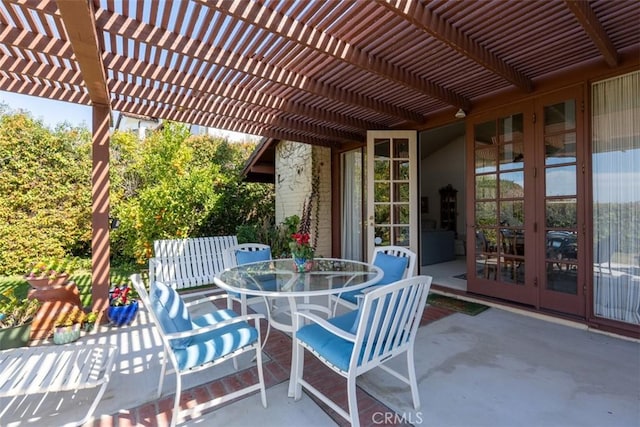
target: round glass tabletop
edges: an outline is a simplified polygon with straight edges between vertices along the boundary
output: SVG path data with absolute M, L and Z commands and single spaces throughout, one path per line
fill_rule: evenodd
M 223 289 L 234 292 L 266 296 L 301 296 L 326 295 L 361 289 L 374 284 L 382 278 L 383 273 L 381 269 L 373 265 L 357 261 L 332 258 L 315 258 L 311 271 L 302 273 L 298 272 L 293 260 L 289 259 L 277 259 L 245 264 L 225 269 L 217 274 L 214 282 Z

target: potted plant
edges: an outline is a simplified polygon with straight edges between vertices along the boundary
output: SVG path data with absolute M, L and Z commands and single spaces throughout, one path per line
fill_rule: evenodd
M 294 233 L 292 236 L 292 240 L 289 245 L 296 268 L 298 272 L 308 272 L 313 268 L 314 250 L 310 243 L 310 237 L 308 233 Z
M 73 309 L 60 313 L 54 322 L 53 333 L 53 342 L 56 344 L 64 344 L 72 342 L 79 338 L 82 325 L 86 318 L 86 315 L 82 309 L 78 307 L 74 307 Z
M 90 311 L 92 312 L 87 313 L 85 319 L 85 321 L 83 327 L 86 333 L 92 331 L 98 318 L 98 312 L 94 311 Z
M 22 299 L 17 298 L 14 294 L 13 288 L 11 288 L 0 295 L 0 350 L 25 346 L 28 344 L 31 330 L 32 321 L 41 304 L 38 300 L 26 298 Z
M 72 259 L 65 259 L 61 260 L 53 258 L 32 261 L 27 264 L 25 279 L 33 288 L 40 289 L 52 286 L 57 286 L 62 285 L 67 282 L 75 266 L 75 261 Z
M 109 307 L 107 311 L 107 317 L 114 326 L 128 325 L 134 320 L 137 314 L 139 306 L 138 301 L 134 296 L 132 289 L 127 283 L 126 285 L 116 286 L 111 289 L 109 295 Z

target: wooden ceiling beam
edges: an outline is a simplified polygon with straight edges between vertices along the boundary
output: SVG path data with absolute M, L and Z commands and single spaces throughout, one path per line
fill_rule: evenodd
M 40 52 L 46 55 L 50 55 L 75 61 L 73 57 L 73 50 L 71 44 L 67 41 L 52 38 L 42 35 L 24 30 L 14 28 L 0 23 L 0 40 L 8 45 L 30 50 L 34 52 Z
M 154 45 L 171 53 L 198 59 L 208 64 L 217 65 L 239 72 L 245 75 L 249 75 L 285 86 L 346 104 L 351 104 L 381 114 L 397 118 L 403 121 L 418 123 L 424 123 L 424 117 L 420 114 L 395 105 L 377 100 L 334 86 L 330 86 L 310 77 L 298 74 L 281 67 L 274 66 L 251 58 L 241 56 L 233 52 L 174 33 L 101 9 L 96 12 L 96 20 L 98 27 L 109 33 L 119 34 L 126 38 L 145 40 L 150 46 Z
M 53 85 L 46 85 L 25 81 L 21 81 L 0 76 L 0 90 L 10 92 L 56 100 L 85 105 L 89 105 L 90 101 L 89 95 L 86 92 L 76 91 L 61 86 Z
M 74 53 L 83 77 L 91 100 L 94 105 L 101 105 L 110 107 L 110 95 L 107 87 L 105 71 L 102 60 L 100 46 L 97 34 L 93 5 L 92 1 L 58 1 L 57 5 Z
M 380 4 L 420 29 L 456 51 L 463 56 L 467 57 L 526 92 L 530 92 L 534 89 L 532 81 L 522 73 L 503 61 L 494 54 L 445 20 L 434 14 L 421 2 L 409 0 L 375 0 Z
M 263 123 L 259 123 L 241 120 L 236 118 L 228 117 L 201 112 L 180 113 L 166 106 L 157 108 L 158 114 L 154 117 L 162 117 L 168 120 L 199 125 L 214 128 L 231 130 L 237 132 L 262 136 L 277 139 L 295 141 L 320 146 L 325 146 L 335 148 L 341 147 L 340 142 L 328 140 L 324 138 L 317 137 L 299 132 L 294 132 L 287 130 L 277 129 L 273 129 Z M 146 106 L 133 102 L 121 99 L 116 99 L 113 103 L 113 108 L 118 111 L 142 115 L 148 115 L 150 109 Z
M 22 59 L 14 57 L 7 56 L 0 53 L 0 70 L 46 80 L 56 81 L 66 83 L 72 85 L 82 86 L 84 83 L 82 76 L 79 70 L 75 70 L 62 68 Z
M 309 132 L 321 137 L 344 142 L 362 141 L 366 134 L 364 130 L 358 133 L 338 130 L 331 127 L 297 121 L 286 117 L 282 117 L 282 111 L 276 110 L 259 112 L 240 103 L 224 102 L 203 110 L 175 109 L 186 117 L 192 112 L 206 111 L 210 114 L 265 124 L 274 127 L 280 127 L 305 132 Z M 168 107 L 175 107 L 166 97 L 171 96 L 165 92 L 147 87 L 143 88 L 139 86 L 122 82 L 113 82 L 109 88 L 113 94 L 135 98 L 135 102 L 147 106 L 144 115 L 158 118 Z M 129 90 L 120 90 L 127 85 Z M 188 118 L 183 119 L 188 122 Z
M 619 64 L 619 56 L 617 51 L 595 13 L 588 2 L 581 0 L 565 0 L 565 4 L 574 15 L 579 23 L 601 53 L 608 66 L 615 67 Z
M 468 99 L 443 87 L 420 78 L 359 48 L 318 29 L 297 21 L 282 13 L 269 9 L 258 3 L 250 3 L 242 1 L 232 2 L 225 0 L 218 0 L 214 2 L 199 0 L 206 5 L 234 18 L 239 19 L 308 48 L 327 55 L 336 60 L 346 63 L 394 82 L 412 90 L 456 107 L 469 109 L 470 103 Z
M 356 130 L 377 129 L 384 129 L 388 127 L 380 123 L 356 118 L 293 101 L 287 101 L 280 97 L 263 92 L 258 92 L 243 86 L 233 86 L 212 79 L 208 80 L 201 76 L 195 77 L 186 73 L 138 61 L 111 53 L 104 55 L 103 60 L 107 69 L 119 70 L 124 73 L 148 79 L 151 86 L 156 82 L 169 84 L 181 88 L 193 90 L 191 94 L 173 95 L 167 92 L 159 94 L 161 102 L 166 102 L 182 108 L 200 110 L 204 108 L 204 104 L 207 99 L 217 96 L 264 108 L 304 115 L 312 119 L 331 123 Z M 116 87 L 110 84 L 110 90 L 134 96 L 144 89 L 140 85 L 127 83 Z M 203 82 L 209 85 L 202 90 L 196 89 L 203 87 Z

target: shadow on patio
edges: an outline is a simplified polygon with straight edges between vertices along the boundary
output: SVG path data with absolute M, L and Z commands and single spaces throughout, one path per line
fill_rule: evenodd
M 412 409 L 409 389 L 382 371 L 375 370 L 359 378 L 358 402 L 361 425 L 498 426 L 640 426 L 640 407 L 637 402 L 640 389 L 640 345 L 635 342 L 493 308 L 472 317 L 429 305 L 425 311 L 416 343 L 415 358 L 422 405 L 418 412 Z M 120 351 L 112 379 L 95 413 L 94 426 L 166 425 L 170 417 L 175 376 L 166 377 L 162 398 L 154 400 L 160 366 L 159 359 L 160 341 L 155 331 L 148 327 L 146 310 L 141 310 L 133 325 L 122 328 L 102 327 L 100 331 L 84 337 L 72 345 L 89 345 L 93 343 L 109 343 L 117 345 Z M 264 366 L 269 408 L 263 409 L 257 394 L 212 410 L 192 420 L 185 421 L 185 425 L 257 425 L 266 426 L 299 425 L 327 426 L 348 424 L 328 408 L 315 402 L 306 394 L 297 402 L 286 397 L 291 355 L 291 339 L 286 335 L 273 329 L 264 349 Z M 79 419 L 95 394 L 82 391 L 75 396 L 71 393 L 49 396 L 44 400 L 35 395 L 13 403 L 0 422 L 4 427 L 26 424 L 29 417 L 34 425 L 61 425 L 72 419 Z M 230 362 L 187 381 L 183 395 L 183 406 L 216 395 L 221 388 L 228 390 L 245 381 L 254 382 L 255 371 L 248 359 L 236 373 Z M 310 357 L 306 361 L 305 377 L 346 405 L 346 388 L 344 380 Z M 10 403 L 2 399 L 2 407 Z

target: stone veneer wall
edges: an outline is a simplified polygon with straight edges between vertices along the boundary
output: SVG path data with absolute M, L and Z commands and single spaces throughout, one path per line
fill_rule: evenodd
M 311 191 L 312 179 L 312 156 L 315 156 L 320 180 L 319 185 L 319 214 L 318 233 L 312 230 L 312 238 L 317 239 L 316 246 L 316 255 L 321 256 L 331 256 L 331 171 L 330 165 L 331 153 L 329 148 L 287 141 L 281 141 L 276 148 L 275 168 L 276 172 L 275 187 L 276 195 L 275 199 L 276 207 L 276 223 L 280 223 L 287 217 L 294 215 L 301 216 L 304 201 Z

